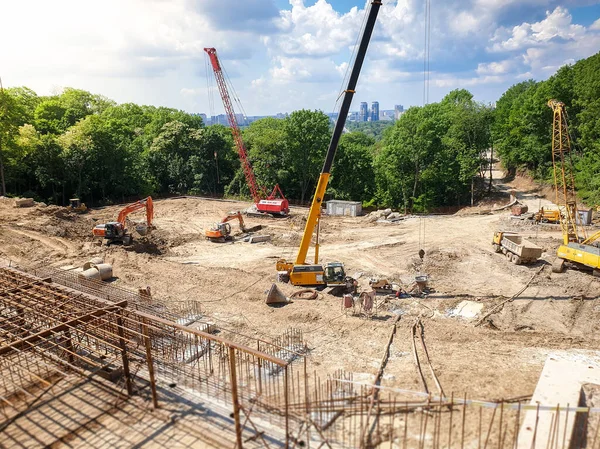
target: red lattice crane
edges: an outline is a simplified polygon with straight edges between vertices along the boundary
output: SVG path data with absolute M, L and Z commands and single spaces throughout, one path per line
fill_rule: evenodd
M 277 184 L 271 194 L 264 200 L 264 189 L 259 188 L 250 162 L 247 156 L 247 152 L 235 114 L 225 79 L 217 53 L 216 48 L 203 48 L 208 55 L 212 66 L 228 120 L 244 173 L 246 181 L 250 190 L 254 202 L 259 212 L 281 215 L 287 215 L 289 212 L 289 202 L 284 196 Z

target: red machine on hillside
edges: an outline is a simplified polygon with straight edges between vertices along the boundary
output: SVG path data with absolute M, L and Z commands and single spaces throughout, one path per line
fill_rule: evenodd
M 277 184 L 265 200 L 266 192 L 264 188 L 259 188 L 256 181 L 250 161 L 248 159 L 246 150 L 236 118 L 225 80 L 215 48 L 204 48 L 210 59 L 220 93 L 228 119 L 247 183 L 258 212 L 286 216 L 289 212 L 289 202 L 284 196 Z
M 146 208 L 146 231 L 151 230 L 153 226 L 153 204 L 151 196 L 128 205 L 120 211 L 116 221 L 96 225 L 93 229 L 93 236 L 105 239 L 108 244 L 116 242 L 121 242 L 125 245 L 131 244 L 132 236 L 128 231 L 126 227 L 126 219 L 129 214 L 138 210 Z

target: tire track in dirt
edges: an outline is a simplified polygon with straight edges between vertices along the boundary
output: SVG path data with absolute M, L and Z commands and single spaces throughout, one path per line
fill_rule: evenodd
M 63 254 L 65 256 L 75 251 L 75 245 L 69 243 L 64 239 L 45 236 L 37 232 L 19 229 L 15 229 L 12 227 L 2 226 L 2 229 L 11 233 L 19 235 L 39 242 L 46 247 Z

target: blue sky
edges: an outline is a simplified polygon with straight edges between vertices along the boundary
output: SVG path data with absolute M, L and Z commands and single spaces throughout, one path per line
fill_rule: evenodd
M 366 1 L 349 0 L 113 0 L 95 1 L 65 0 L 22 0 L 3 3 L 3 25 L 0 29 L 0 75 L 5 86 L 27 85 L 41 94 L 51 94 L 67 86 L 90 90 L 118 101 L 169 106 L 192 112 L 212 113 L 208 83 L 204 47 L 216 47 L 247 114 L 263 115 L 303 108 L 333 110 L 352 49 L 365 13 Z M 529 78 L 546 79 L 562 66 L 600 51 L 600 2 L 585 0 L 431 0 L 431 20 L 430 101 L 437 101 L 454 88 L 468 88 L 478 101 L 493 102 L 511 85 Z M 384 0 L 351 109 L 356 110 L 360 101 L 379 101 L 382 109 L 391 109 L 396 104 L 421 105 L 423 101 L 424 0 Z M 214 114 L 224 111 L 217 92 L 213 92 Z

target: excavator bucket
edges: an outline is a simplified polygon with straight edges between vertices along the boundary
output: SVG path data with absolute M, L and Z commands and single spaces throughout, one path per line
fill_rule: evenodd
M 273 283 L 267 295 L 266 300 L 266 304 L 284 304 L 290 302 L 290 301 L 277 286 L 277 285 Z

